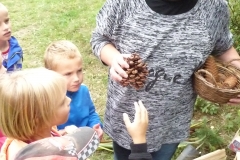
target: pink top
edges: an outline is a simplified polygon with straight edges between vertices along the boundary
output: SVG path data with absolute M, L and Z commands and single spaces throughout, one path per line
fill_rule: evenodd
M 0 150 L 1 148 L 4 143 L 6 139 L 6 138 L 0 130 Z

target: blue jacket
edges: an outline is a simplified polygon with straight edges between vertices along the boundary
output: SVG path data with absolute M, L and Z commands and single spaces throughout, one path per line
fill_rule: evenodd
M 88 126 L 92 128 L 95 124 L 101 124 L 100 118 L 98 114 L 96 113 L 95 108 L 95 107 L 90 96 L 89 90 L 88 90 L 87 86 L 82 84 L 77 92 L 69 92 L 68 90 L 67 95 L 70 99 L 71 98 L 70 108 L 70 112 L 68 120 L 66 123 L 58 126 L 58 129 L 63 129 L 66 127 L 64 126 L 74 125 L 78 127 L 84 126 Z
M 18 43 L 17 39 L 14 37 L 12 35 L 9 41 L 10 46 L 9 50 L 8 57 L 7 61 L 3 61 L 3 65 L 7 70 L 7 72 L 15 71 L 16 70 L 20 70 L 22 69 L 22 65 L 23 53 L 22 49 Z

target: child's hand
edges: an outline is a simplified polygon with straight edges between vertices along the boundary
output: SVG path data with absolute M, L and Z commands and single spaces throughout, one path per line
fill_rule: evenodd
M 133 140 L 133 143 L 136 144 L 146 143 L 146 133 L 148 126 L 148 113 L 146 109 L 140 100 L 139 103 L 135 102 L 134 102 L 136 113 L 135 111 L 135 116 L 134 121 L 135 122 L 131 123 L 129 117 L 126 113 L 123 113 L 123 119 L 127 129 L 129 133 Z
M 1 74 L 6 72 L 6 68 L 2 65 L 2 60 L 3 62 L 2 57 L 1 55 L 0 56 L 0 74 Z M 1 54 L 2 54 L 1 51 L 0 51 L 0 55 Z
M 100 124 L 97 124 L 93 126 L 93 128 L 97 133 L 101 142 L 103 135 L 103 130 L 101 128 Z
M 2 65 L 0 67 L 0 74 L 5 73 L 6 72 L 6 68 Z
M 67 134 L 68 133 L 64 130 L 66 129 L 61 129 L 63 130 L 58 130 L 59 134 L 63 136 Z

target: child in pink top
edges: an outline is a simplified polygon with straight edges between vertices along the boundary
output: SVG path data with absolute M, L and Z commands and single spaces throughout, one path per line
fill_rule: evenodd
M 60 136 L 56 130 L 53 130 L 52 126 L 56 126 L 64 123 L 68 120 L 69 110 L 70 98 L 66 97 L 67 85 L 66 80 L 59 73 L 42 68 L 37 68 L 14 72 L 10 74 L 2 74 L 0 77 L 0 95 L 1 99 L 0 104 L 0 129 L 7 138 L 0 152 L 0 159 L 10 160 L 14 159 L 17 152 L 23 147 L 32 142 L 45 138 L 55 136 Z

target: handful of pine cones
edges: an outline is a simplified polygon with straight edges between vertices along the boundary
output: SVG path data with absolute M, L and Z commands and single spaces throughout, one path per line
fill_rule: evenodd
M 130 68 L 123 68 L 126 73 L 128 74 L 128 78 L 123 78 L 121 82 L 119 83 L 124 87 L 129 86 L 129 85 L 136 89 L 137 90 L 141 89 L 145 84 L 148 74 L 147 64 L 141 60 L 139 54 L 135 53 L 133 53 L 130 57 L 126 58 L 123 59 L 128 63 L 129 67 Z
M 212 74 L 212 78 L 211 76 L 206 74 L 205 77 L 206 80 L 211 83 L 214 84 L 216 81 L 216 84 L 215 85 L 220 88 L 227 89 L 234 89 L 236 87 L 238 80 L 236 76 L 232 75 L 227 75 L 229 76 L 222 74 L 224 73 L 219 73 L 214 57 L 210 56 L 209 56 L 206 61 L 204 67 L 208 72 Z M 214 83 L 213 77 L 215 80 L 215 82 Z

